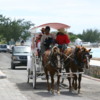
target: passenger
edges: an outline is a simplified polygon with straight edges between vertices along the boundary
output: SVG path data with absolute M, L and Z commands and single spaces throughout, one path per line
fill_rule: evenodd
M 38 44 L 39 41 L 40 43 L 40 38 L 41 38 L 45 31 L 45 28 L 42 28 L 41 31 L 41 33 L 37 36 L 35 41 L 36 43 L 36 48 Z
M 41 54 L 45 53 L 43 52 L 45 51 L 49 49 L 50 49 L 50 45 L 52 45 L 54 39 L 53 38 L 51 33 L 50 35 L 50 28 L 51 27 L 47 26 L 46 25 L 45 32 L 42 36 L 41 41 Z
M 64 29 L 58 29 L 59 33 L 58 31 L 56 38 L 56 42 L 58 45 L 58 46 L 62 52 L 65 50 L 70 42 L 70 40 L 67 34 L 66 34 Z
M 42 28 L 41 30 L 42 36 L 45 32 L 45 28 Z
M 37 47 L 38 41 L 38 35 L 35 40 L 36 44 L 36 48 Z
M 21 46 L 25 45 L 24 44 L 24 40 L 21 41 Z
M 41 38 L 42 36 L 43 35 L 39 34 L 37 42 L 37 47 L 38 57 L 40 57 L 41 51 Z

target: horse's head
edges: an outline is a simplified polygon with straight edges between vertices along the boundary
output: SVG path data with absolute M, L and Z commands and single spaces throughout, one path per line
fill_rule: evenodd
M 90 53 L 91 49 L 89 49 L 89 50 L 84 47 L 79 46 L 81 47 L 76 47 L 76 53 L 75 51 L 76 55 L 75 53 L 76 57 L 77 55 L 76 60 L 78 60 L 78 63 L 84 68 L 89 68 L 90 59 L 92 58 L 92 54 L 91 56 Z
M 92 55 L 90 53 L 91 49 L 89 49 L 89 50 L 83 47 L 82 50 L 81 58 L 84 64 L 84 67 L 89 68 L 90 60 L 92 57 Z
M 61 68 L 61 58 L 62 60 L 60 50 L 57 46 L 54 46 L 51 50 L 50 61 L 52 66 L 54 66 L 56 68 Z

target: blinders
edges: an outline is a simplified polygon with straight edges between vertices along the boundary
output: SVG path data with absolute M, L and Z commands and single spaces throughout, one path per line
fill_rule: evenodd
M 77 65 L 82 67 L 83 68 L 88 68 L 89 66 L 90 60 L 92 57 L 92 55 L 90 53 L 91 49 L 87 50 L 86 48 L 82 47 L 78 48 L 76 48 L 75 51 L 75 55 L 74 60 L 76 65 L 77 63 Z
M 85 61 L 89 60 L 89 62 L 92 57 L 92 54 L 91 56 L 89 52 L 84 52 L 81 54 L 82 58 L 81 56 L 82 62 L 87 62 Z
M 92 54 L 91 56 L 90 51 L 84 50 L 82 51 L 80 51 L 80 55 L 81 59 L 80 57 L 81 61 L 82 62 L 80 62 L 82 67 L 85 68 L 89 68 L 90 59 L 92 58 Z

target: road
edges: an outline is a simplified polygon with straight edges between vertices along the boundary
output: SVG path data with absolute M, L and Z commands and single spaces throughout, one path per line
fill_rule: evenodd
M 16 88 L 18 88 L 18 89 L 27 99 L 28 100 L 41 100 L 39 99 L 44 100 L 74 100 L 72 99 L 77 100 L 100 100 L 100 81 L 98 81 L 90 79 L 84 77 L 82 78 L 82 82 L 81 93 L 79 94 L 77 94 L 77 91 L 69 92 L 68 87 L 68 82 L 67 80 L 63 83 L 67 85 L 63 88 L 61 88 L 61 94 L 59 95 L 55 94 L 55 95 L 50 94 L 47 90 L 46 85 L 46 81 L 44 80 L 38 79 L 37 82 L 37 88 L 35 89 L 32 88 L 32 80 L 28 85 L 27 80 L 27 71 L 25 66 L 16 67 L 16 69 L 15 70 L 11 70 L 11 64 L 10 66 L 11 58 L 11 54 L 7 53 L 0 53 L 0 70 L 6 74 L 7 76 L 7 81 L 8 79 L 11 83 L 15 84 Z

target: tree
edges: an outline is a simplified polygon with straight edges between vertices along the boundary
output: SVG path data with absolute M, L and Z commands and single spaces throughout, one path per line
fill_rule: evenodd
M 16 20 L 14 18 L 13 22 L 10 18 L 6 18 L 5 16 L 0 15 L 0 35 L 3 35 L 1 36 L 5 38 L 7 42 L 13 38 L 15 41 L 19 39 L 19 37 L 23 37 L 21 38 L 26 39 L 29 35 L 30 37 L 30 32 L 28 31 L 31 25 L 35 25 L 33 23 L 29 21 L 25 21 L 24 19 L 20 19 Z
M 96 29 L 94 30 L 90 29 L 85 30 L 87 31 L 83 30 L 83 34 L 81 35 L 80 35 L 82 40 L 86 42 L 99 42 L 100 40 L 100 32 Z
M 77 37 L 81 39 L 82 41 L 83 39 L 83 35 L 82 34 L 78 34 Z
M 0 36 L 0 44 L 5 43 L 6 43 L 6 39 L 1 35 Z
M 76 38 L 77 39 L 78 38 L 77 35 L 73 34 L 75 33 L 70 32 L 68 33 L 71 41 L 74 42 Z

